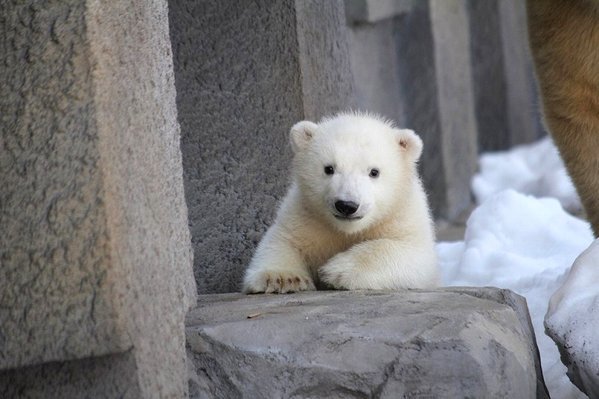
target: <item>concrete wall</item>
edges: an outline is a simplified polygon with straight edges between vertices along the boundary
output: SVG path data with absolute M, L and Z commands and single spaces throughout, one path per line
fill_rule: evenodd
M 194 249 L 194 269 L 199 292 L 231 292 L 239 289 L 242 275 L 262 234 L 273 220 L 279 202 L 286 190 L 291 153 L 288 144 L 288 132 L 294 123 L 305 118 L 317 120 L 324 115 L 353 105 L 353 83 L 347 49 L 342 1 L 263 0 L 247 3 L 231 0 L 215 1 L 170 0 L 169 5 L 179 117 L 181 128 L 186 197 L 190 215 L 189 221 Z
M 91 0 L 86 2 L 70 1 L 8 1 L 2 6 L 2 44 L 4 61 L 0 67 L 0 106 L 2 110 L 0 146 L 0 222 L 3 232 L 0 236 L 0 397 L 181 397 L 187 393 L 183 318 L 195 298 L 195 287 L 191 273 L 191 250 L 183 188 L 181 159 L 166 1 L 112 1 L 110 6 Z

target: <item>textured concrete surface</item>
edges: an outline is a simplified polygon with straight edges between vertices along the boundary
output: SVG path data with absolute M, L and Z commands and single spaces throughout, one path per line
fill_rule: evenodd
M 0 393 L 31 386 L 33 391 L 64 397 L 57 381 L 71 380 L 85 391 L 127 392 L 133 397 L 181 397 L 187 393 L 183 318 L 196 296 L 191 267 L 191 250 L 184 193 L 166 1 L 121 0 L 112 2 L 109 8 L 94 0 L 85 2 L 63 1 L 38 2 L 28 1 L 5 2 L 1 18 L 3 48 L 6 55 L 0 69 L 1 87 L 2 129 L 0 219 L 3 231 L 0 241 L 0 369 L 10 369 L 0 376 Z M 81 373 L 76 359 L 85 359 L 80 365 L 91 369 L 97 380 Z M 105 356 L 96 364 L 94 357 L 126 352 L 130 355 Z
M 171 47 L 168 24 L 168 5 L 166 1 L 122 0 L 111 2 L 110 8 L 98 1 L 88 3 L 88 27 L 95 66 L 92 72 L 98 132 L 98 146 L 101 156 L 107 218 L 110 227 L 112 268 L 126 273 L 119 282 L 124 296 L 120 315 L 133 344 L 139 388 L 143 397 L 181 397 L 186 394 L 183 320 L 186 312 L 195 301 L 196 290 L 192 274 L 192 250 L 183 185 L 183 173 Z
M 70 359 L 121 351 L 131 346 L 132 342 L 118 319 L 120 303 L 113 293 L 118 283 L 111 272 L 110 236 L 102 177 L 101 161 L 90 74 L 92 65 L 85 24 L 86 5 L 78 1 L 51 2 L 13 1 L 3 3 L 0 27 L 4 61 L 0 69 L 1 140 L 0 159 L 0 225 L 2 229 L 0 236 L 0 369 L 57 360 Z
M 354 94 L 354 80 L 351 70 L 348 39 L 348 30 L 346 26 L 343 0 L 296 0 L 295 5 L 297 41 L 299 46 L 296 50 L 300 65 L 303 111 L 304 119 L 317 121 L 324 116 L 332 113 L 350 108 L 355 108 L 356 104 Z
M 454 288 L 435 291 L 371 292 L 320 291 L 289 295 L 267 295 L 245 296 L 238 294 L 200 296 L 198 307 L 189 314 L 186 324 L 189 355 L 193 365 L 190 381 L 190 397 L 252 398 L 257 397 L 329 398 L 333 397 L 378 398 L 419 397 L 451 398 L 463 397 L 542 398 L 546 396 L 532 329 L 524 299 L 508 291 L 489 288 L 476 289 Z
M 62 399 L 80 398 L 107 399 L 119 398 L 130 399 L 143 397 L 139 386 L 131 383 L 136 380 L 136 365 L 134 357 L 130 351 L 120 354 L 60 362 L 55 362 L 4 371 L 0 372 L 0 398 L 10 398 L 47 399 L 51 398 Z
M 169 2 L 169 15 L 173 45 L 179 119 L 181 126 L 185 187 L 194 252 L 194 270 L 199 293 L 239 291 L 243 272 L 261 236 L 273 219 L 280 199 L 286 191 L 291 154 L 288 144 L 288 132 L 294 123 L 307 117 L 315 119 L 353 104 L 352 81 L 349 71 L 349 58 L 342 59 L 346 45 L 340 37 L 343 10 L 341 1 L 270 1 L 262 0 L 245 4 L 234 0 L 219 1 L 173 1 Z

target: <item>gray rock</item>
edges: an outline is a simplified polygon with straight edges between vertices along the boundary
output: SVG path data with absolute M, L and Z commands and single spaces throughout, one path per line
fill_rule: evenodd
M 247 296 L 232 294 L 201 296 L 197 308 L 188 315 L 186 333 L 191 364 L 190 395 L 196 398 L 222 397 L 231 398 L 281 397 L 290 398 L 384 398 L 417 397 L 451 398 L 462 397 L 525 398 L 546 397 L 542 374 L 538 365 L 538 355 L 524 299 L 509 291 L 490 288 L 471 289 L 452 288 L 433 291 L 378 292 L 374 291 L 328 291 L 308 292 L 289 295 L 265 295 Z

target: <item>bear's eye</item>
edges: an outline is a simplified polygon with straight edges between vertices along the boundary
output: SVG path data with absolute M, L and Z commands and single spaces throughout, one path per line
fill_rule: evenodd
M 370 170 L 369 176 L 372 178 L 376 178 L 378 177 L 380 172 L 379 171 L 378 169 L 374 168 Z
M 330 165 L 328 165 L 324 167 L 324 170 L 325 174 L 329 175 L 333 175 L 335 171 L 334 172 L 334 167 Z

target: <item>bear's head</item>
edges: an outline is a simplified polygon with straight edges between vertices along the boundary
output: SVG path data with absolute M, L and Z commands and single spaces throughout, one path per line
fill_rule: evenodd
M 293 177 L 299 187 L 303 207 L 318 215 L 340 231 L 349 234 L 357 233 L 400 211 L 406 197 L 411 195 L 415 182 L 419 182 L 416 165 L 422 151 L 422 140 L 411 130 L 395 128 L 391 123 L 376 116 L 356 113 L 343 113 L 323 120 L 318 124 L 308 121 L 299 122 L 292 127 L 290 134 L 291 145 L 294 153 Z

